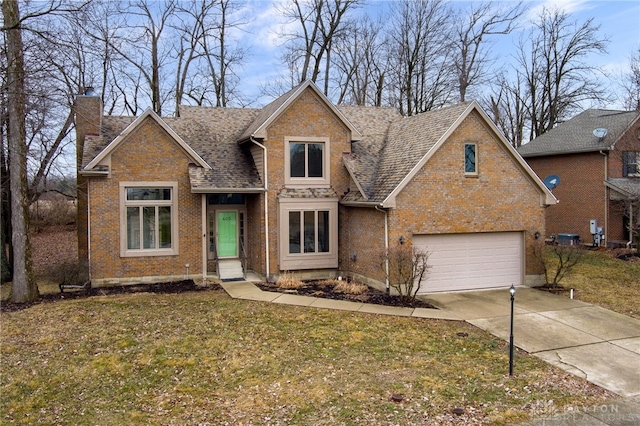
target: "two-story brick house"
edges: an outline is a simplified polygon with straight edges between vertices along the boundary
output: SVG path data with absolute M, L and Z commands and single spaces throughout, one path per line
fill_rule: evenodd
M 429 250 L 431 269 L 421 292 L 531 284 L 541 281 L 541 271 L 531 255 L 536 238 L 544 235 L 544 209 L 556 199 L 514 149 L 507 143 L 476 103 L 466 103 L 406 118 L 389 108 L 336 107 L 310 82 L 303 83 L 261 109 L 182 107 L 180 118 L 161 118 L 149 110 L 137 118 L 103 116 L 99 98 L 79 95 L 76 102 L 79 173 L 79 245 L 82 260 L 88 263 L 92 284 L 179 279 L 188 271 L 192 277 L 240 278 L 248 269 L 271 279 L 286 271 L 305 276 L 352 276 L 383 286 L 386 277 L 380 262 L 386 248 L 409 243 Z
M 593 243 L 591 220 L 596 220 L 595 230 L 602 228 L 603 234 L 598 243 L 602 245 L 624 246 L 633 239 L 630 232 L 640 226 L 639 206 L 640 202 L 640 112 L 594 109 L 590 108 L 519 148 L 519 152 L 541 178 L 556 176 L 560 179 L 553 192 L 560 202 L 546 210 L 546 224 L 547 234 L 578 234 L 584 243 Z

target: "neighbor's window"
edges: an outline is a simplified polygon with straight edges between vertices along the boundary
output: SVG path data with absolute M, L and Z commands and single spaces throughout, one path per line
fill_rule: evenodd
M 329 184 L 328 143 L 328 139 L 303 137 L 287 139 L 287 148 L 285 160 L 286 173 L 286 183 L 310 186 Z
M 477 161 L 477 144 L 468 143 L 464 145 L 464 160 L 465 174 L 478 174 Z
M 172 185 L 167 187 L 157 186 L 128 186 L 122 185 L 122 196 L 124 204 L 124 219 L 121 228 L 123 228 L 122 236 L 124 240 L 121 249 L 121 255 L 161 255 L 177 253 L 176 235 L 176 213 L 174 205 L 176 186 Z
M 623 177 L 640 177 L 640 152 L 628 151 L 623 151 Z

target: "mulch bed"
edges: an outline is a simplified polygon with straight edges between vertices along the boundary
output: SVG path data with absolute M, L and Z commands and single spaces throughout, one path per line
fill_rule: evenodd
M 259 283 L 255 284 L 262 290 L 267 291 L 301 295 L 324 298 L 382 305 L 400 307 L 438 309 L 427 302 L 418 299 L 411 301 L 397 296 L 389 295 L 385 292 L 369 287 L 366 292 L 359 294 L 351 294 L 334 291 L 332 286 L 323 285 L 318 281 L 305 282 L 305 286 L 294 289 L 285 289 L 280 287 L 273 283 Z
M 222 288 L 216 284 L 210 284 L 206 286 L 197 286 L 193 280 L 184 280 L 175 282 L 151 283 L 142 284 L 120 285 L 105 287 L 82 289 L 67 289 L 63 292 L 42 294 L 39 299 L 31 303 L 21 304 L 16 304 L 8 302 L 1 304 L 0 309 L 4 312 L 21 310 L 40 303 L 53 302 L 63 300 L 70 300 L 98 296 L 139 293 L 147 293 L 168 294 L 201 291 L 208 291 Z

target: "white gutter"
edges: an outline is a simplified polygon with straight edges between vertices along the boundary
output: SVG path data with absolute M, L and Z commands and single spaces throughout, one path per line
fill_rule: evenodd
M 265 231 L 265 253 L 266 257 L 265 260 L 266 270 L 265 277 L 268 281 L 269 277 L 270 268 L 269 253 L 269 232 L 268 209 L 268 181 L 267 154 L 267 150 L 265 146 L 258 142 L 250 135 L 250 140 L 263 150 L 264 188 L 264 209 Z
M 389 247 L 388 238 L 388 214 L 386 210 L 381 210 L 378 204 L 375 207 L 376 210 L 381 212 L 385 214 L 384 221 L 385 229 L 384 233 L 385 247 L 385 283 L 387 294 L 391 293 L 390 292 L 389 271 L 389 261 L 388 257 L 389 253 L 388 251 Z

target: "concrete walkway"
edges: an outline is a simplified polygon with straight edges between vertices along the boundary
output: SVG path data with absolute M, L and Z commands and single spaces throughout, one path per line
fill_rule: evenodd
M 519 348 L 567 371 L 621 396 L 621 400 L 605 406 L 591 407 L 569 412 L 550 418 L 536 420 L 527 425 L 601 425 L 640 425 L 640 321 L 590 304 L 528 288 L 518 288 L 515 296 L 514 319 L 514 345 Z M 445 293 L 435 293 L 421 298 L 440 309 L 402 308 L 262 291 L 252 282 L 238 282 L 222 283 L 223 287 L 231 297 L 243 299 L 310 307 L 353 311 L 386 315 L 453 320 L 464 320 L 508 342 L 510 329 L 510 297 L 507 289 Z M 514 367 L 517 375 L 517 363 Z

